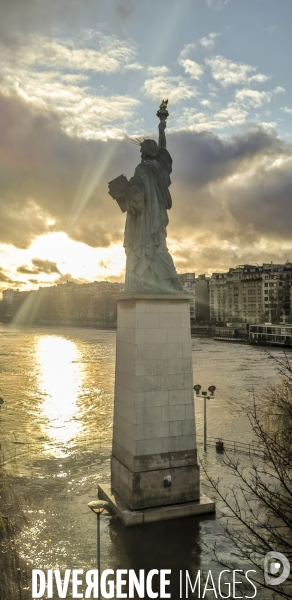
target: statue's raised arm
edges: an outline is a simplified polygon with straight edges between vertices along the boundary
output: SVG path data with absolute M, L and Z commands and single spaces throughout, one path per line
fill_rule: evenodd
M 164 120 L 160 120 L 160 122 L 158 126 L 159 132 L 159 136 L 158 147 L 161 148 L 166 148 L 166 135 L 165 137 L 166 121 Z

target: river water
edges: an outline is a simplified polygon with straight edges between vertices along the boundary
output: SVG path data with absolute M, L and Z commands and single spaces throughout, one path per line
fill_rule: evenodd
M 89 501 L 96 498 L 97 483 L 110 482 L 110 445 L 112 429 L 115 352 L 115 332 L 82 328 L 19 328 L 0 326 L 0 394 L 5 400 L 0 417 L 0 431 L 1 447 L 16 488 L 19 492 L 28 522 L 19 537 L 18 542 L 21 554 L 31 568 L 48 569 L 94 569 L 96 562 L 95 517 L 86 506 Z M 102 546 L 101 569 L 132 569 L 172 568 L 172 598 L 178 598 L 178 569 L 195 573 L 199 569 L 212 569 L 212 548 L 216 542 L 224 555 L 230 558 L 232 551 L 215 516 L 177 520 L 126 529 L 114 518 L 105 513 L 101 517 L 101 540 Z M 244 410 L 251 406 L 253 394 L 259 403 L 266 387 L 279 381 L 275 363 L 263 348 L 217 342 L 209 338 L 192 338 L 194 383 L 199 383 L 205 391 L 211 384 L 216 386 L 215 399 L 208 401 L 208 436 L 249 443 L 256 441 Z M 214 452 L 214 442 L 210 443 L 204 461 L 211 475 L 218 475 L 227 489 L 231 482 L 230 476 L 225 472 L 221 457 Z M 196 422 L 199 450 L 202 456 L 203 416 L 203 402 L 198 398 L 195 403 Z M 202 489 L 208 489 L 202 472 Z M 280 356 L 282 350 L 273 350 L 273 355 Z

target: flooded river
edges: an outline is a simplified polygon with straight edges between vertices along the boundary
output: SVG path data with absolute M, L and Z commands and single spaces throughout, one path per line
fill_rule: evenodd
M 21 554 L 31 568 L 83 569 L 88 570 L 96 566 L 96 534 L 94 516 L 86 506 L 89 501 L 95 499 L 97 484 L 110 481 L 110 446 L 112 427 L 115 354 L 115 331 L 88 329 L 34 328 L 0 327 L 0 394 L 5 400 L 0 417 L 0 431 L 1 449 L 9 460 L 7 466 L 19 491 L 28 521 L 18 540 Z M 101 518 L 101 569 L 172 568 L 172 598 L 178 598 L 178 574 L 180 569 L 196 572 L 198 568 L 211 569 L 212 554 L 211 549 L 215 541 L 229 557 L 231 550 L 216 517 L 191 518 L 126 529 L 115 519 L 104 513 Z M 278 381 L 275 365 L 264 349 L 242 344 L 231 344 L 213 341 L 209 338 L 192 338 L 194 383 L 199 383 L 205 391 L 211 384 L 216 386 L 215 399 L 208 401 L 208 436 L 250 443 L 255 439 L 244 410 L 251 405 L 253 393 L 259 401 L 265 387 Z M 222 475 L 226 488 L 230 483 L 224 471 L 220 455 L 215 455 L 214 442 L 210 442 L 205 460 L 211 474 Z M 198 444 L 202 455 L 203 417 L 203 402 L 198 398 L 195 403 Z M 282 351 L 273 349 L 273 354 L 280 355 Z

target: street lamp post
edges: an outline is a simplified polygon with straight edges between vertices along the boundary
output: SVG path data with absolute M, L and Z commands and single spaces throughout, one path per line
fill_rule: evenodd
M 214 395 L 216 388 L 215 386 L 209 386 L 208 391 L 208 392 L 204 391 L 203 390 L 200 394 L 201 389 L 201 385 L 198 384 L 194 386 L 194 389 L 196 393 L 196 397 L 204 398 L 204 451 L 208 450 L 207 449 L 207 405 L 206 400 L 208 400 L 214 398 Z
M 100 599 L 100 543 L 100 516 L 103 511 L 108 508 L 109 505 L 108 502 L 101 500 L 96 500 L 88 503 L 88 507 L 97 515 L 97 558 L 98 580 L 98 600 Z

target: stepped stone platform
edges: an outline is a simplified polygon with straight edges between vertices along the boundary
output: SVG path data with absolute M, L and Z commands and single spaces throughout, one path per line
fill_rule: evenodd
M 215 512 L 215 503 L 205 496 L 201 496 L 199 500 L 192 502 L 188 502 L 181 504 L 176 504 L 151 508 L 140 510 L 131 510 L 117 493 L 112 490 L 110 486 L 106 485 L 98 485 L 98 498 L 109 502 L 110 511 L 121 519 L 121 520 L 126 527 L 131 526 L 142 525 L 153 522 L 178 518 L 194 516 L 200 516 Z

